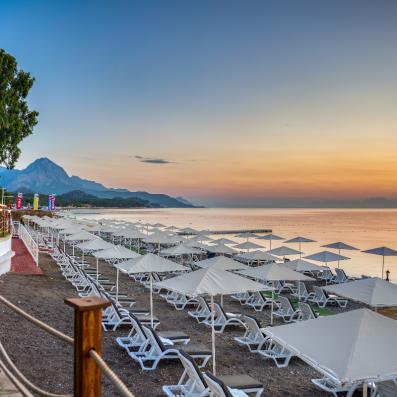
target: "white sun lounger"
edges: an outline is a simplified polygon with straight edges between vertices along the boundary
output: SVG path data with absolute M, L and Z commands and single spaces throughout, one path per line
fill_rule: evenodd
M 150 327 L 143 327 L 147 340 L 147 341 L 144 347 L 140 350 L 138 354 L 134 352 L 129 352 L 130 357 L 139 363 L 143 370 L 155 370 L 162 359 L 179 359 L 179 350 L 182 350 L 191 355 L 195 359 L 201 360 L 200 367 L 204 367 L 212 356 L 211 349 L 208 349 L 206 346 L 189 344 L 177 347 L 175 346 L 166 346 L 161 340 L 154 330 Z
M 119 327 L 123 325 L 132 325 L 133 321 L 131 317 L 131 313 L 127 310 L 123 308 L 118 307 L 114 302 L 111 302 L 111 305 L 104 310 L 102 320 L 102 326 L 105 331 L 110 330 L 115 331 Z M 147 325 L 151 324 L 151 317 L 145 314 L 141 314 L 135 313 L 136 317 L 144 324 Z M 153 318 L 154 328 L 155 328 L 161 323 L 156 317 Z
M 314 297 L 316 293 L 312 292 L 309 293 L 306 286 L 304 282 L 300 281 L 297 281 L 296 285 L 296 289 L 294 293 L 291 294 L 294 296 L 299 300 L 305 302 L 309 299 Z
M 261 330 L 261 326 L 256 318 L 251 316 L 245 315 L 244 318 L 245 324 L 247 328 L 243 336 L 239 336 L 234 338 L 239 344 L 247 346 L 251 352 L 256 352 L 261 344 L 265 342 L 266 337 L 264 335 Z
M 135 352 L 137 355 L 139 351 L 145 347 L 147 340 L 143 325 L 135 315 L 131 315 L 131 323 L 132 327 L 130 331 L 127 336 L 121 337 L 116 338 L 116 342 L 119 346 L 123 348 L 128 352 Z M 189 343 L 190 339 L 189 336 L 182 332 L 178 331 L 156 331 L 158 336 L 165 345 L 172 345 L 180 343 L 185 344 Z
M 210 319 L 209 318 L 211 314 L 211 310 L 207 301 L 203 297 L 199 297 L 197 298 L 198 302 L 198 305 L 195 310 L 188 311 L 189 316 L 193 317 L 194 318 L 200 323 L 208 319 Z
M 176 310 L 182 310 L 186 308 L 188 306 L 196 305 L 199 303 L 198 302 L 197 298 L 189 297 L 186 295 L 182 294 L 178 294 L 178 296 L 172 302 L 168 302 L 173 304 Z
M 226 384 L 207 371 L 204 375 L 205 380 L 211 393 L 211 397 L 249 397 L 244 391 L 237 389 L 231 388 L 225 385 Z
M 356 389 L 361 385 L 357 384 L 350 384 L 342 385 L 338 384 L 330 378 L 326 376 L 322 378 L 318 379 L 311 379 L 311 382 L 319 388 L 329 393 L 332 393 L 334 397 L 340 397 L 344 396 L 351 397 Z
M 263 296 L 261 292 L 257 291 L 252 293 L 250 297 L 246 300 L 245 305 L 251 307 L 256 311 L 261 311 L 267 306 L 271 306 L 272 299 L 267 297 Z
M 342 299 L 335 295 L 327 294 L 322 288 L 315 286 L 314 285 L 313 289 L 315 293 L 314 297 L 310 299 L 309 298 L 310 302 L 316 303 L 319 307 L 323 308 L 328 304 L 337 304 L 340 308 L 345 308 L 348 302 L 346 299 Z
M 327 284 L 333 281 L 336 276 L 334 275 L 330 269 L 324 269 L 319 277 L 319 280 L 322 280 L 326 282 L 326 284 Z
M 397 381 L 395 380 L 391 380 L 389 381 L 379 382 L 376 383 L 375 388 L 374 396 L 372 397 L 397 397 Z
M 163 386 L 163 390 L 168 397 L 203 397 L 211 394 L 203 374 L 192 357 L 181 350 L 180 354 L 180 360 L 184 368 L 184 371 L 177 385 L 167 385 Z M 230 375 L 228 376 L 220 376 L 219 379 L 224 382 L 224 384 L 233 389 L 241 390 L 249 395 L 251 394 L 256 397 L 259 397 L 263 391 L 263 385 L 259 382 L 247 375 Z
M 242 292 L 244 293 L 240 293 L 232 295 L 231 294 L 231 298 L 240 302 L 240 304 L 245 304 L 248 299 L 250 298 L 251 294 L 250 292 Z
M 291 322 L 295 319 L 298 318 L 300 312 L 299 309 L 294 309 L 294 308 L 291 302 L 288 298 L 281 296 L 279 296 L 277 300 L 278 302 L 278 309 L 273 312 L 273 316 L 282 318 L 284 322 Z
M 223 333 L 227 326 L 243 326 L 245 329 L 245 325 L 241 317 L 241 313 L 235 313 L 225 312 L 219 304 L 215 303 L 214 306 L 214 327 L 216 333 Z M 203 321 L 203 323 L 211 327 L 212 325 L 211 317 Z
M 284 347 L 267 336 L 260 346 L 258 348 L 256 352 L 266 359 L 272 359 L 275 363 L 278 368 L 283 368 L 288 366 L 290 359 L 294 356 L 291 352 Z M 266 337 L 266 329 L 263 329 L 264 333 Z
M 297 318 L 292 321 L 304 321 L 317 318 L 317 314 L 314 311 L 310 304 L 309 304 L 305 302 L 299 302 L 299 314 Z
M 283 281 L 277 281 L 275 284 L 275 292 L 276 294 L 280 294 L 284 292 L 294 293 L 295 291 L 295 286 L 294 284 Z M 271 285 L 272 287 L 272 284 Z
M 332 281 L 332 283 L 338 284 L 347 282 L 356 280 L 352 277 L 348 277 L 343 269 L 337 268 L 335 269 L 336 275 Z

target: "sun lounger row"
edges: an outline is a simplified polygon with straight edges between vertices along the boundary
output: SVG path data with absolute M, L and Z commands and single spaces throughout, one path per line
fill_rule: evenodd
M 309 292 L 303 282 L 297 282 L 296 286 L 291 295 L 294 297 L 298 298 L 299 301 L 315 303 L 322 308 L 328 305 L 337 305 L 340 307 L 345 308 L 348 302 L 346 299 L 342 299 L 334 295 L 329 294 L 320 287 L 313 286 L 313 291 Z M 272 304 L 272 298 L 267 296 L 260 292 L 248 293 L 233 295 L 232 298 L 239 301 L 243 305 L 251 307 L 256 311 L 261 311 L 265 308 L 270 308 Z M 281 317 L 285 322 L 293 321 L 298 314 L 291 303 L 287 301 L 288 298 L 279 295 L 273 302 L 273 307 L 276 308 L 274 313 L 276 317 Z
M 189 336 L 182 332 L 178 331 L 157 331 L 149 326 L 144 326 L 137 316 L 132 316 L 132 327 L 128 335 L 124 337 L 119 337 L 115 340 L 119 346 L 126 350 L 128 354 L 134 361 L 138 362 L 143 370 L 152 370 L 156 369 L 159 362 L 163 359 L 178 359 L 180 350 L 186 351 L 194 358 L 200 361 L 200 366 L 203 368 L 211 357 L 211 351 L 205 345 L 191 344 Z
M 63 275 L 75 288 L 80 297 L 97 296 L 110 301 L 110 306 L 103 310 L 102 321 L 103 330 L 116 330 L 119 326 L 128 325 L 132 324 L 131 316 L 132 314 L 138 317 L 141 322 L 148 325 L 152 323 L 150 318 L 148 309 L 139 309 L 134 307 L 135 301 L 124 294 L 120 293 L 117 300 L 114 291 L 114 284 L 101 276 L 97 279 L 96 270 L 82 265 L 76 262 L 74 258 L 58 250 L 54 250 L 53 257 L 57 263 Z M 159 324 L 159 320 L 155 317 L 152 324 L 155 329 Z
M 151 319 L 147 310 L 135 311 L 133 306 L 135 302 L 120 293 L 116 302 L 112 288 L 114 284 L 100 276 L 97 282 L 96 272 L 91 272 L 89 268 L 78 265 L 73 258 L 58 250 L 54 255 L 64 277 L 73 284 L 80 296 L 99 296 L 109 301 L 111 305 L 103 310 L 102 323 L 104 330 L 114 330 L 123 325 L 130 325 L 131 329 L 127 336 L 117 338 L 116 343 L 125 349 L 130 357 L 140 365 L 143 370 L 153 370 L 157 368 L 159 362 L 164 359 L 179 359 L 179 350 L 182 349 L 188 353 L 195 359 L 199 361 L 201 367 L 205 366 L 212 354 L 210 349 L 203 345 L 191 344 L 189 336 L 182 332 L 176 331 L 163 331 L 158 332 L 154 329 L 161 323 L 157 318 Z M 106 284 L 110 288 L 106 290 L 102 284 Z M 122 304 L 128 305 L 123 307 Z

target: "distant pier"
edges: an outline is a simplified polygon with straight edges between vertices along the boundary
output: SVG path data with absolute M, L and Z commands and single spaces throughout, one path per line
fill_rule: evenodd
M 228 230 L 212 230 L 214 231 L 208 230 L 207 229 L 206 234 L 221 235 L 234 235 L 245 233 L 252 233 L 257 234 L 272 233 L 272 229 L 230 229 Z M 177 234 L 184 235 L 192 235 L 189 233 L 185 233 L 181 232 Z

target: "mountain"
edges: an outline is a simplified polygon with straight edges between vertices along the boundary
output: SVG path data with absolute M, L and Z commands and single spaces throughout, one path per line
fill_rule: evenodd
M 191 202 L 184 198 L 180 196 L 179 196 L 175 198 L 177 199 L 177 200 L 189 206 L 193 206 L 193 204 Z
M 152 207 L 153 205 L 147 201 L 145 201 L 135 197 L 123 198 L 115 197 L 117 198 L 100 198 L 96 196 L 83 192 L 83 191 L 76 190 L 57 196 L 57 204 L 64 207 L 68 206 L 81 207 L 92 207 L 115 208 L 137 208 Z
M 4 186 L 9 191 L 35 192 L 45 194 L 54 193 L 58 195 L 74 191 L 80 191 L 92 196 L 111 199 L 116 198 L 135 198 L 149 203 L 150 205 L 164 207 L 194 207 L 192 204 L 164 194 L 156 194 L 145 192 L 132 192 L 126 189 L 116 189 L 108 188 L 97 182 L 81 178 L 77 176 L 69 176 L 63 168 L 47 158 L 39 158 L 22 170 L 14 169 L 10 170 L 0 166 L 0 185 Z
M 66 207 L 73 207 L 118 208 L 148 208 L 159 207 L 154 204 L 142 200 L 135 197 L 123 198 L 102 198 L 77 190 L 76 190 L 62 194 L 56 196 L 57 206 Z M 32 205 L 33 201 L 34 193 L 25 190 L 24 195 L 24 203 Z M 39 195 L 39 206 L 47 206 L 47 195 Z M 13 196 L 16 196 L 17 192 L 12 192 Z

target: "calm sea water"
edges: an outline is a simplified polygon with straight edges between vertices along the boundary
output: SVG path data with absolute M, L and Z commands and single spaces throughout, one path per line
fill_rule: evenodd
M 302 251 L 308 254 L 324 249 L 319 247 L 324 244 L 341 241 L 354 246 L 362 250 L 385 245 L 391 248 L 397 249 L 397 210 L 381 209 L 277 209 L 206 209 L 156 209 L 122 210 L 103 210 L 98 214 L 82 214 L 78 216 L 93 219 L 105 218 L 120 219 L 136 222 L 160 223 L 182 227 L 188 226 L 199 229 L 219 230 L 232 229 L 252 229 L 267 228 L 272 229 L 273 233 L 288 239 L 299 235 L 318 241 L 314 243 L 302 244 Z M 355 275 L 365 274 L 380 277 L 382 258 L 377 256 L 355 251 L 343 251 L 342 254 L 352 259 L 342 262 L 342 266 L 348 274 Z M 386 261 L 385 270 L 390 270 L 392 280 L 397 282 L 397 257 L 387 257 Z M 268 241 L 251 239 L 255 242 L 269 249 Z M 272 248 L 282 245 L 283 241 L 272 241 Z M 238 242 L 245 241 L 231 236 L 226 236 Z M 298 244 L 291 244 L 290 247 L 298 249 Z

